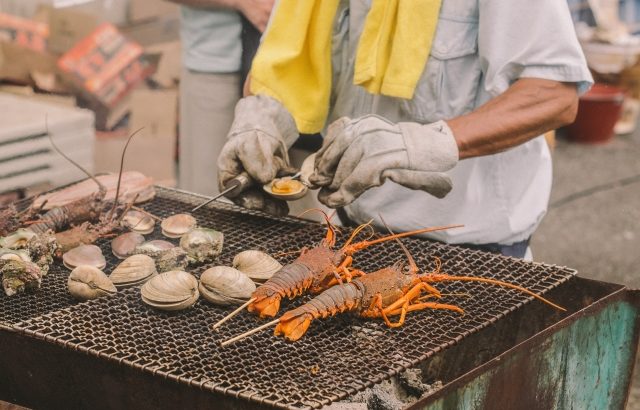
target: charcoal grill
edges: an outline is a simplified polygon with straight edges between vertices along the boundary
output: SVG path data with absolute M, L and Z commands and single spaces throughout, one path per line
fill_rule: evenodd
M 459 376 L 529 339 L 550 326 L 560 329 L 577 320 L 577 314 L 591 308 L 596 300 L 605 299 L 634 307 L 629 329 L 621 334 L 631 341 L 628 350 L 632 356 L 637 344 L 637 297 L 622 288 L 574 277 L 576 272 L 567 268 L 528 262 L 410 237 L 403 240 L 422 269 L 433 269 L 436 256 L 443 262 L 442 271 L 458 275 L 481 276 L 511 282 L 547 296 L 569 309 L 566 313 L 559 312 L 520 292 L 476 283 L 438 283 L 444 302 L 458 305 L 466 311 L 464 316 L 444 311 L 425 311 L 411 314 L 402 328 L 389 330 L 381 321 L 368 321 L 346 316 L 313 323 L 305 338 L 290 344 L 266 331 L 222 349 L 218 343 L 263 323 L 245 312 L 214 333 L 209 328 L 231 310 L 214 306 L 201 299 L 191 310 L 173 313 L 157 312 L 140 302 L 139 288 L 123 290 L 115 296 L 77 304 L 66 292 L 67 271 L 60 264 L 53 267 L 36 294 L 0 298 L 0 399 L 36 407 L 63 406 L 68 408 L 129 406 L 152 408 L 178 406 L 227 408 L 275 407 L 293 409 L 319 408 L 348 398 L 408 369 L 422 368 L 426 378 L 435 371 L 433 363 L 440 363 L 435 379 L 455 381 Z M 234 254 L 247 249 L 261 249 L 272 254 L 289 252 L 281 262 L 293 261 L 292 251 L 318 242 L 325 234 L 324 226 L 292 218 L 277 218 L 217 202 L 195 213 L 200 225 L 224 232 L 225 248 L 215 264 L 230 265 Z M 187 211 L 203 199 L 197 195 L 158 187 L 158 196 L 144 208 L 161 217 Z M 370 272 L 404 259 L 402 250 L 394 241 L 366 249 L 356 255 L 357 268 Z M 108 272 L 118 262 L 110 253 L 108 240 L 98 241 L 108 259 Z M 446 386 L 430 397 L 434 400 L 446 400 L 452 389 Z M 283 309 L 299 305 L 304 299 L 283 304 Z M 161 238 L 158 226 L 150 238 Z M 427 406 L 425 397 L 414 405 Z M 622 373 L 628 375 L 632 360 L 627 365 Z M 467 357 L 465 365 L 457 362 L 459 357 Z M 196 277 L 209 266 L 195 270 Z M 443 363 L 457 363 L 443 369 Z

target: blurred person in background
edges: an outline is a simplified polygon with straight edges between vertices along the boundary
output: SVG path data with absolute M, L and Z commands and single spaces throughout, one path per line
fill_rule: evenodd
M 241 72 L 243 21 L 250 23 L 261 33 L 266 27 L 274 0 L 171 0 L 182 5 L 181 35 L 183 54 L 183 68 L 180 85 L 180 129 L 179 188 L 211 196 L 219 191 L 215 177 L 217 173 L 216 160 L 223 145 L 233 119 L 234 106 L 241 96 L 243 80 Z

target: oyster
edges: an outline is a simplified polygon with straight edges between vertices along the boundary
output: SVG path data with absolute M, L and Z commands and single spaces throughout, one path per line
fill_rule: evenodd
M 109 277 L 112 283 L 118 288 L 125 288 L 139 285 L 144 283 L 157 273 L 155 262 L 151 257 L 144 255 L 137 254 L 127 258 L 118 265 L 112 272 Z
M 143 302 L 157 309 L 173 311 L 174 310 L 180 310 L 193 306 L 199 297 L 198 286 L 198 280 L 192 275 L 183 271 L 170 271 L 158 275 L 154 277 L 142 286 L 141 291 L 141 297 Z
M 139 233 L 135 232 L 130 232 L 120 235 L 113 239 L 111 243 L 112 252 L 117 258 L 124 259 L 134 253 L 136 247 L 137 247 L 145 242 L 145 238 Z
M 222 252 L 223 242 L 223 233 L 211 229 L 203 228 L 195 228 L 181 237 L 180 243 L 180 247 L 186 251 L 188 255 L 194 263 L 199 264 L 211 262 Z
M 21 250 L 16 250 L 5 248 L 0 248 L 0 260 L 16 260 L 20 261 L 31 262 L 28 252 Z
M 33 291 L 39 288 L 41 284 L 42 272 L 38 265 L 28 260 L 23 259 L 22 255 L 15 253 L 5 253 L 0 258 L 0 273 L 2 276 L 2 285 L 7 296 L 11 296 L 26 291 Z
M 54 235 L 47 232 L 36 235 L 29 240 L 26 245 L 26 249 L 29 254 L 30 259 L 40 267 L 43 275 L 47 274 L 51 265 L 53 264 L 54 255 L 59 252 L 59 244 Z
M 263 282 L 274 276 L 272 275 L 283 267 L 279 262 L 269 255 L 263 252 L 256 250 L 247 250 L 237 254 L 233 259 L 232 266 L 245 274 L 254 281 L 259 282 Z
M 162 234 L 170 238 L 178 238 L 195 228 L 197 223 L 196 219 L 192 216 L 187 214 L 177 214 L 164 219 L 161 224 Z
M 154 220 L 151 216 L 140 211 L 134 210 L 129 210 L 125 215 L 122 220 L 122 225 L 127 228 L 134 232 L 142 234 L 148 234 L 152 232 L 154 228 L 155 224 Z
M 10 234 L 4 237 L 0 238 L 0 248 L 8 248 L 17 249 L 26 247 L 28 241 L 37 235 L 35 232 L 25 229 L 21 228 Z
M 68 292 L 76 299 L 82 301 L 98 298 L 104 296 L 110 296 L 116 293 L 117 289 L 104 272 L 92 266 L 82 265 L 72 270 L 67 282 Z
M 141 246 L 135 249 L 135 254 L 139 254 L 146 255 L 152 258 L 155 262 L 158 272 L 165 272 L 173 270 L 182 270 L 186 268 L 189 262 L 187 253 L 182 248 L 174 246 L 171 248 L 164 250 L 152 250 L 148 247 Z
M 86 265 L 93 266 L 99 269 L 103 269 L 106 265 L 106 260 L 100 248 L 95 245 L 81 245 L 70 250 L 63 255 L 63 263 L 67 268 L 72 269 L 81 265 Z
M 208 269 L 202 273 L 200 280 L 199 289 L 203 297 L 210 302 L 219 305 L 241 304 L 250 298 L 256 287 L 255 283 L 245 274 L 234 268 L 223 266 L 218 266 Z
M 291 201 L 299 199 L 306 195 L 308 187 L 301 182 L 290 177 L 286 177 L 282 178 L 276 179 L 263 186 L 263 190 L 274 198 L 287 201 Z

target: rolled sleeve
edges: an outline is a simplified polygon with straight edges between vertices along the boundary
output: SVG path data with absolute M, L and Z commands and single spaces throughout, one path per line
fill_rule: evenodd
M 514 82 L 520 78 L 536 78 L 575 83 L 579 94 L 586 92 L 593 83 L 583 52 L 577 39 L 567 3 L 561 0 L 479 0 L 479 11 L 478 53 L 485 78 L 485 89 L 489 94 L 494 96 L 502 93 Z

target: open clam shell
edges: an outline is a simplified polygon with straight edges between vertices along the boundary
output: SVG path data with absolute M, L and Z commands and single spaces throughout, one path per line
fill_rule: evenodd
M 73 269 L 68 279 L 67 284 L 69 293 L 77 300 L 84 301 L 94 299 L 101 297 L 114 295 L 117 291 L 117 289 L 104 272 L 92 266 L 82 265 Z
M 223 266 L 217 266 L 209 269 L 202 273 L 200 280 L 199 288 L 200 292 L 205 299 L 214 304 L 223 305 L 240 304 L 249 299 L 256 288 L 255 284 L 248 276 L 234 268 Z
M 181 237 L 180 243 L 180 247 L 185 250 L 190 258 L 196 263 L 205 263 L 213 261 L 222 252 L 223 244 L 223 233 L 211 229 L 203 228 L 195 228 Z
M 154 276 L 157 272 L 154 260 L 150 256 L 137 254 L 127 258 L 116 267 L 112 272 L 109 278 L 117 288 L 124 288 L 136 286 L 144 283 Z
M 269 255 L 263 252 L 256 250 L 247 250 L 237 254 L 233 259 L 232 266 L 236 269 L 244 273 L 256 282 L 263 282 L 274 276 L 272 275 L 283 267 L 279 262 Z
M 93 266 L 98 269 L 104 269 L 106 265 L 106 260 L 100 248 L 95 245 L 81 245 L 70 250 L 63 255 L 63 264 L 68 268 L 72 270 L 78 266 L 85 265 Z
M 149 215 L 139 211 L 135 210 L 129 210 L 125 215 L 122 220 L 122 225 L 133 232 L 136 232 L 142 234 L 147 234 L 151 233 L 154 229 L 155 223 L 154 219 Z
M 112 240 L 111 245 L 112 253 L 120 259 L 124 259 L 132 255 L 135 249 L 139 246 L 145 242 L 145 238 L 140 233 L 134 232 L 129 232 L 118 236 Z
M 0 248 L 11 248 L 13 249 L 26 247 L 28 241 L 37 235 L 36 233 L 27 229 L 22 229 L 22 228 L 4 237 L 0 238 Z
M 287 201 L 291 201 L 299 199 L 306 195 L 308 188 L 300 181 L 287 177 L 275 179 L 263 186 L 263 190 L 268 194 L 274 198 Z
M 192 275 L 183 271 L 170 271 L 158 275 L 154 277 L 142 286 L 141 291 L 141 297 L 144 303 L 158 309 L 171 311 L 184 309 L 193 306 L 199 297 L 198 284 L 197 279 Z
M 192 216 L 188 214 L 177 214 L 164 219 L 161 224 L 162 234 L 170 238 L 179 238 L 183 235 L 195 228 L 197 223 L 196 219 Z

